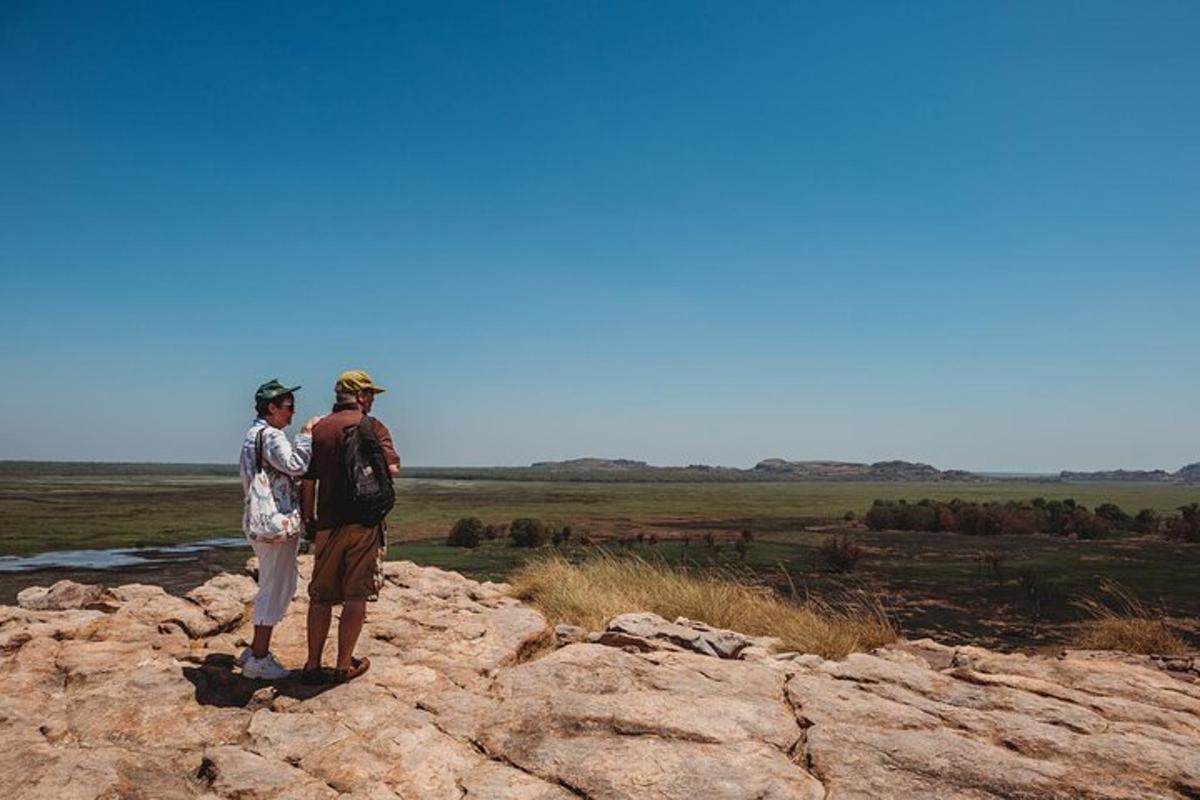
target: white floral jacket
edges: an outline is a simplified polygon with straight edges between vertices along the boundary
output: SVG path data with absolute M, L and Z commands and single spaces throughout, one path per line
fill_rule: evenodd
M 257 469 L 256 449 L 259 432 L 263 430 L 262 457 L 271 477 L 272 491 L 281 513 L 287 514 L 299 507 L 297 480 L 307 471 L 312 453 L 312 438 L 310 434 L 300 433 L 296 435 L 294 445 L 290 443 L 284 431 L 269 425 L 260 417 L 253 422 L 242 444 L 239 467 L 244 493 L 248 492 Z M 243 518 L 243 532 L 249 535 L 248 522 Z

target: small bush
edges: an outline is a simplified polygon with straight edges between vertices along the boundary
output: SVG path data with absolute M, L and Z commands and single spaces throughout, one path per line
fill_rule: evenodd
M 1096 516 L 1105 520 L 1113 526 L 1119 529 L 1128 530 L 1134 519 L 1115 503 L 1108 502 L 1097 506 L 1094 512 Z
M 1171 629 L 1161 613 L 1157 613 L 1135 598 L 1132 594 L 1115 583 L 1107 582 L 1101 588 L 1110 600 L 1106 604 L 1096 600 L 1086 600 L 1075 604 L 1091 616 L 1082 625 L 1073 643 L 1083 649 L 1108 650 L 1157 655 L 1183 655 L 1189 648 L 1182 638 Z
M 836 572 L 846 573 L 854 571 L 866 551 L 846 535 L 828 537 L 820 548 L 820 557 L 827 567 Z
M 749 551 L 750 544 L 748 540 L 740 538 L 735 543 L 735 548 L 740 560 L 744 562 Z
M 490 541 L 494 540 L 505 533 L 505 526 L 492 524 L 484 525 L 483 538 Z
M 546 527 L 541 520 L 534 518 L 518 518 L 513 520 L 509 527 L 508 535 L 513 545 L 518 547 L 535 548 L 540 546 L 546 541 Z
M 978 558 L 980 567 L 980 573 L 999 580 L 1002 576 L 1004 562 L 1006 557 L 1001 551 L 988 551 L 980 554 Z
M 474 517 L 460 518 L 453 526 L 448 535 L 446 542 L 448 546 L 472 548 L 478 547 L 485 528 L 481 520 Z
M 852 522 L 856 520 L 856 515 L 854 511 L 846 511 L 842 518 L 845 522 Z
M 1155 510 L 1146 508 L 1139 511 L 1135 517 L 1132 524 L 1132 529 L 1138 533 L 1149 534 L 1159 533 L 1161 523 L 1161 519 L 1159 514 Z
M 1191 543 L 1200 542 L 1200 504 L 1194 502 L 1179 508 L 1180 515 L 1172 519 L 1168 527 L 1168 533 L 1171 538 Z

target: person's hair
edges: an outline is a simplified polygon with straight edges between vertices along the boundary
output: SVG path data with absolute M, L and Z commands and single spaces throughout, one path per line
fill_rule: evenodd
M 268 414 L 270 405 L 281 405 L 286 398 L 294 398 L 294 394 L 286 393 L 267 400 L 256 400 L 256 411 L 258 417 L 264 417 Z
M 339 404 L 343 404 L 357 402 L 357 392 L 347 391 L 342 391 L 335 391 L 336 401 Z

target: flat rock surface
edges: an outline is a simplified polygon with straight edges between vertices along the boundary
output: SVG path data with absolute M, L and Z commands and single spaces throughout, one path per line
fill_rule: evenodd
M 381 600 L 371 607 L 359 650 L 373 661 L 369 673 L 349 685 L 312 687 L 292 678 L 272 683 L 242 679 L 233 659 L 251 635 L 252 578 L 222 574 L 181 598 L 142 584 L 106 589 L 66 583 L 22 594 L 22 607 L 0 606 L 0 783 L 14 800 L 41 798 L 446 798 L 523 799 L 616 798 L 700 800 L 906 798 L 1192 798 L 1200 796 L 1200 685 L 1189 672 L 1193 663 L 1089 652 L 1049 659 L 913 641 L 836 662 L 796 653 L 773 655 L 767 642 L 685 620 L 667 621 L 649 614 L 621 615 L 602 632 L 550 628 L 538 612 L 507 596 L 507 587 L 405 562 L 388 562 Z M 298 598 L 276 631 L 273 649 L 284 665 L 299 667 L 304 659 L 304 579 Z M 301 559 L 302 580 L 312 563 Z

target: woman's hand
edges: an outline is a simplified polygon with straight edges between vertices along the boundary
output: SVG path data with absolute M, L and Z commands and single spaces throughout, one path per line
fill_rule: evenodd
M 322 416 L 314 416 L 305 421 L 300 430 L 300 433 L 307 434 L 311 434 L 313 428 L 322 418 Z

